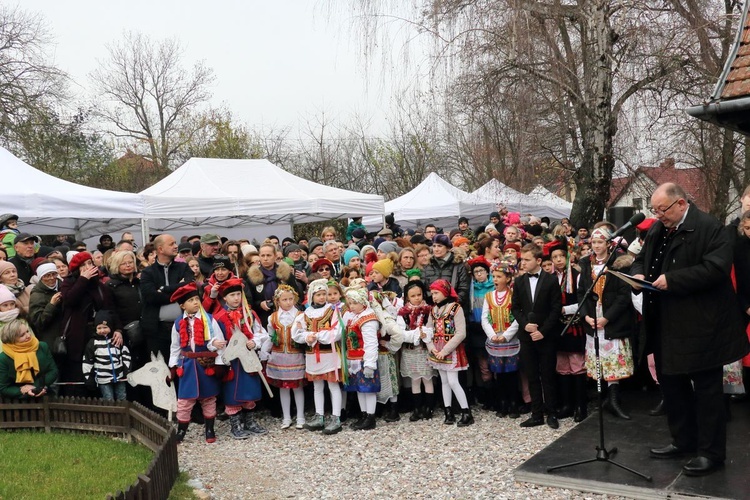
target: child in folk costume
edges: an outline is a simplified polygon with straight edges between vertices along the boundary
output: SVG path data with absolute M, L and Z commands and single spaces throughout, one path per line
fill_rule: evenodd
M 378 368 L 378 331 L 380 326 L 376 316 L 369 304 L 368 293 L 364 288 L 346 290 L 347 310 L 343 317 L 346 327 L 345 341 L 347 381 L 344 389 L 349 392 L 356 392 L 361 412 L 361 418 L 351 426 L 353 430 L 369 430 L 375 428 L 375 414 L 377 399 L 377 394 L 380 390 L 380 378 Z
M 232 359 L 224 382 L 223 395 L 225 411 L 229 417 L 232 438 L 245 439 L 253 435 L 260 435 L 268 433 L 253 417 L 251 411 L 255 406 L 255 402 L 262 398 L 262 384 L 259 373 L 247 373 L 241 365 L 240 359 Z M 219 295 L 225 303 L 224 309 L 220 309 L 216 314 L 216 319 L 225 326 L 227 342 L 237 333 L 245 336 L 247 349 L 257 352 L 269 337 L 256 314 L 250 308 L 244 293 L 244 281 L 238 278 L 230 278 L 220 284 Z
M 605 406 L 611 413 L 620 418 L 629 420 L 630 416 L 621 408 L 620 401 L 619 380 L 632 376 L 634 371 L 634 363 L 631 342 L 635 320 L 635 314 L 632 304 L 630 285 L 605 272 L 594 287 L 594 293 L 584 302 L 580 301 L 595 278 L 605 267 L 610 257 L 608 241 L 612 233 L 606 226 L 599 226 L 592 231 L 590 241 L 593 251 L 589 257 L 582 259 L 578 291 L 580 313 L 584 320 L 584 327 L 587 333 L 585 365 L 589 376 L 593 378 L 597 377 L 594 335 L 599 337 L 602 378 L 608 385 L 608 392 Z M 618 269 L 619 258 L 613 263 L 613 268 Z
M 178 424 L 178 442 L 183 440 L 188 428 L 192 409 L 196 401 L 200 402 L 205 420 L 205 438 L 207 443 L 215 443 L 214 423 L 216 415 L 216 397 L 220 391 L 222 375 L 226 372 L 218 352 L 224 349 L 227 344 L 222 331 L 215 319 L 202 308 L 198 290 L 195 283 L 190 283 L 176 290 L 172 295 L 170 301 L 178 303 L 183 311 L 183 315 L 176 320 L 173 326 L 169 363 L 172 373 L 170 381 L 179 377 L 177 414 Z
M 558 412 L 558 418 L 568 418 L 573 416 L 575 422 L 580 422 L 587 417 L 587 398 L 586 389 L 587 379 L 585 361 L 585 352 L 586 338 L 582 322 L 578 317 L 559 338 L 557 348 L 557 361 L 556 370 L 559 376 L 561 390 L 562 404 Z M 545 249 L 549 252 L 554 267 L 553 271 L 558 280 L 560 286 L 562 299 L 562 325 L 560 330 L 578 310 L 578 298 L 577 294 L 579 274 L 577 270 L 572 268 L 567 238 L 560 237 L 545 245 Z
M 518 363 L 520 347 L 520 343 L 516 336 L 518 329 L 518 324 L 513 317 L 511 310 L 512 292 L 510 288 L 515 272 L 515 267 L 508 261 L 501 261 L 492 265 L 492 277 L 495 289 L 485 295 L 481 316 L 481 326 L 487 338 L 485 348 L 489 355 L 488 362 L 490 372 L 494 374 L 495 391 L 499 400 L 497 416 L 502 417 L 519 418 L 520 414 L 517 406 L 518 398 Z
M 283 416 L 281 428 L 286 429 L 291 427 L 291 393 L 294 394 L 296 410 L 296 429 L 302 429 L 305 423 L 303 382 L 305 377 L 305 354 L 304 344 L 297 343 L 292 338 L 291 332 L 293 323 L 302 313 L 295 307 L 298 300 L 298 295 L 295 288 L 281 283 L 274 294 L 275 311 L 269 317 L 268 326 L 270 355 L 266 368 L 269 384 L 279 388 L 280 398 Z
M 444 424 L 452 424 L 456 422 L 451 405 L 453 400 L 451 394 L 455 395 L 461 408 L 462 414 L 457 425 L 461 427 L 473 424 L 474 420 L 464 391 L 459 382 L 458 372 L 468 368 L 468 362 L 462 341 L 466 338 L 466 324 L 464 315 L 456 292 L 447 280 L 438 279 L 429 286 L 434 305 L 427 326 L 433 328 L 433 337 L 428 339 L 429 361 L 432 366 L 437 369 L 441 379 L 445 416 Z
M 434 406 L 434 389 L 433 382 L 434 370 L 428 361 L 428 351 L 424 339 L 433 334 L 427 325 L 432 308 L 425 302 L 426 290 L 424 283 L 420 280 L 407 282 L 404 288 L 404 295 L 407 303 L 399 309 L 396 321 L 399 328 L 403 331 L 404 341 L 402 345 L 400 371 L 401 376 L 410 378 L 412 392 L 415 402 L 415 408 L 409 420 L 413 422 L 422 419 L 431 419 Z M 424 395 L 420 390 L 424 384 Z
M 341 431 L 340 417 L 341 413 L 342 395 L 340 386 L 342 365 L 339 351 L 336 344 L 342 339 L 337 312 L 326 301 L 329 280 L 323 278 L 312 281 L 308 287 L 308 309 L 294 321 L 292 328 L 292 338 L 297 342 L 306 345 L 306 379 L 313 382 L 316 414 L 313 421 L 305 424 L 305 428 L 312 431 L 323 430 L 323 434 L 334 434 Z M 327 426 L 324 419 L 324 388 L 327 383 L 331 396 L 333 414 Z
M 229 257 L 222 255 L 218 255 L 214 257 L 213 268 L 213 273 L 206 282 L 203 291 L 202 306 L 209 313 L 214 314 L 220 310 L 223 306 L 220 293 L 220 288 L 227 280 L 236 278 L 232 271 L 232 265 Z

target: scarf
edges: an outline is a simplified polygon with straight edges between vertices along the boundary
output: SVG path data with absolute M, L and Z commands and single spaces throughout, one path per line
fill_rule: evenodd
M 254 312 L 252 312 L 246 316 L 241 308 L 235 309 L 227 309 L 227 314 L 231 324 L 231 330 L 227 332 L 227 340 L 230 340 L 233 333 L 233 329 L 236 327 L 244 334 L 247 339 L 253 339 L 254 337 L 252 330 L 253 328 Z
M 263 295 L 264 299 L 269 300 L 273 300 L 275 292 L 278 287 L 278 280 L 276 274 L 277 269 L 277 265 L 273 265 L 275 266 L 270 270 L 265 269 L 264 267 L 260 266 L 260 269 L 264 277 L 264 282 Z
M 20 312 L 19 307 L 18 309 L 17 307 L 13 309 L 8 311 L 2 312 L 0 312 L 0 323 L 7 323 L 17 318 Z
M 493 281 L 488 279 L 484 282 L 478 282 L 474 280 L 472 281 L 473 285 L 472 310 L 472 321 L 476 323 L 481 323 L 481 315 L 485 296 L 494 290 L 494 285 Z
M 16 283 L 11 285 L 7 284 L 5 285 L 17 298 L 25 289 L 25 285 L 23 281 L 19 279 Z
M 39 342 L 37 338 L 32 335 L 31 339 L 25 342 L 12 344 L 2 343 L 2 351 L 13 360 L 16 371 L 16 383 L 21 384 L 34 384 L 34 376 L 40 372 L 37 351 L 39 346 Z

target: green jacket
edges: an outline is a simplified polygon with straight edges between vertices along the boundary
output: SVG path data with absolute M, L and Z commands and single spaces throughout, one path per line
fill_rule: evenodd
M 16 399 L 22 398 L 27 399 L 32 397 L 27 395 L 22 395 L 20 390 L 21 384 L 16 384 L 16 372 L 13 360 L 5 352 L 0 352 L 0 396 Z M 58 379 L 58 369 L 48 346 L 45 342 L 40 342 L 38 347 L 37 356 L 40 368 L 40 372 L 35 376 L 34 383 L 35 387 L 49 387 Z

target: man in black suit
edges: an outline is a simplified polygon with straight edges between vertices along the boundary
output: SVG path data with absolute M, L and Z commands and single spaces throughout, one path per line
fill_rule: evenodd
M 688 202 L 685 191 L 674 183 L 666 183 L 656 188 L 651 198 L 651 210 L 659 220 L 652 225 L 645 238 L 642 251 L 637 257 L 631 269 L 633 276 L 651 281 L 658 292 L 644 292 L 642 326 L 645 330 L 648 348 L 654 351 L 657 374 L 664 399 L 672 442 L 664 447 L 650 449 L 653 458 L 675 458 L 698 452 L 696 456 L 682 466 L 686 475 L 699 476 L 711 473 L 722 465 L 726 457 L 726 419 L 723 395 L 723 366 L 741 358 L 748 352 L 748 343 L 737 308 L 729 306 L 736 301 L 730 277 L 732 262 L 732 249 L 725 229 L 717 219 Z
M 513 315 L 519 326 L 518 336 L 521 344 L 520 356 L 523 372 L 527 378 L 532 402 L 532 413 L 530 418 L 521 423 L 521 427 L 532 427 L 544 424 L 544 413 L 548 414 L 546 424 L 553 429 L 560 427 L 555 413 L 556 403 L 555 378 L 556 358 L 556 341 L 561 331 L 560 319 L 562 306 L 561 290 L 554 275 L 541 271 L 542 249 L 535 244 L 527 244 L 521 250 L 520 266 L 526 272 L 515 279 L 511 308 Z

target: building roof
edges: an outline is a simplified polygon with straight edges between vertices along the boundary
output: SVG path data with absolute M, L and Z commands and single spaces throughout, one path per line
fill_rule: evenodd
M 746 0 L 743 10 L 736 38 L 734 44 L 710 99 L 706 103 L 688 108 L 686 112 L 692 116 L 741 133 L 745 135 L 750 135 L 750 17 L 747 12 L 750 2 Z
M 620 198 L 631 188 L 641 175 L 645 176 L 655 184 L 659 185 L 668 182 L 672 182 L 682 187 L 687 194 L 689 199 L 695 203 L 701 210 L 708 210 L 712 204 L 705 186 L 705 178 L 700 168 L 676 168 L 674 158 L 667 158 L 657 167 L 638 167 L 630 176 L 612 179 L 610 190 L 610 199 L 608 203 L 608 207 L 615 205 Z

